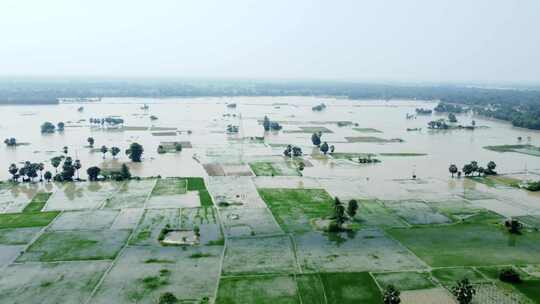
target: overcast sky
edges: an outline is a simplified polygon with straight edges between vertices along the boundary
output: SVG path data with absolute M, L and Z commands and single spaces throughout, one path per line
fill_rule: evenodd
M 0 0 L 0 75 L 14 75 L 172 77 L 250 78 L 289 78 L 367 80 L 430 81 L 540 82 L 540 0 L 427 0 L 423 1 L 303 0 L 217 0 L 213 1 L 195 0 Z

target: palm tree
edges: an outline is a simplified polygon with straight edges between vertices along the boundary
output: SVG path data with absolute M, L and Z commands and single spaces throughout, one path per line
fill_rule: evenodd
M 329 150 L 329 146 L 328 146 L 327 142 L 324 142 L 320 147 L 321 152 L 326 155 L 327 154 Z
M 390 284 L 385 288 L 383 298 L 383 303 L 386 304 L 397 304 L 401 303 L 400 294 L 400 292 L 394 285 Z
M 63 153 L 67 155 L 68 153 L 68 148 L 69 147 L 65 146 L 63 148 Z
M 475 289 L 469 281 L 469 280 L 465 278 L 464 280 L 458 281 L 456 285 L 451 289 L 452 294 L 456 297 L 456 299 L 459 303 L 460 304 L 470 304 L 472 301 L 473 297 L 476 293 Z
M 81 179 L 79 177 L 79 170 L 80 170 L 82 166 L 80 160 L 76 159 L 74 163 L 74 167 L 76 171 L 77 179 L 77 180 Z
M 44 181 L 43 180 L 43 171 L 45 168 L 44 164 L 43 163 L 39 163 L 38 165 L 38 169 L 40 173 L 40 182 Z
M 451 173 L 453 179 L 454 175 L 455 174 L 458 172 L 458 169 L 456 165 L 455 164 L 451 164 L 449 168 L 449 172 Z
M 111 153 L 113 158 L 113 160 L 120 151 L 121 151 L 120 148 L 116 147 L 112 147 L 110 150 Z
M 58 168 L 61 163 L 62 158 L 58 156 L 56 157 L 51 158 L 51 165 L 55 168 L 55 172 L 58 173 Z
M 103 145 L 100 150 L 103 155 L 103 159 L 105 159 L 105 155 L 108 151 L 108 148 L 104 145 Z
M 95 141 L 93 137 L 88 137 L 87 139 L 88 145 L 89 143 L 90 148 L 93 148 Z
M 50 171 L 46 171 L 44 175 L 45 180 L 49 183 L 52 178 L 52 173 Z
M 9 172 L 13 177 L 13 181 L 16 181 L 17 179 L 16 177 L 19 170 L 16 165 L 17 164 L 13 163 L 9 166 L 8 170 Z
M 471 161 L 470 166 L 471 164 L 472 173 L 473 173 L 478 171 L 478 162 L 476 161 Z

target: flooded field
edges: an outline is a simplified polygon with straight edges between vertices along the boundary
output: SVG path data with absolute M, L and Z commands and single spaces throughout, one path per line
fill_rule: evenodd
M 0 183 L 0 303 L 329 303 L 382 303 L 382 290 L 392 284 L 401 290 L 402 303 L 457 303 L 451 291 L 456 281 L 467 277 L 478 290 L 473 303 L 540 303 L 540 194 L 518 188 L 515 183 L 540 179 L 540 157 L 533 152 L 540 144 L 540 132 L 512 127 L 508 124 L 466 115 L 457 115 L 459 123 L 469 126 L 474 119 L 477 129 L 428 130 L 427 123 L 446 116 L 434 114 L 405 118 L 417 108 L 434 108 L 437 102 L 401 101 L 352 101 L 343 99 L 300 97 L 249 97 L 233 98 L 162 99 L 108 98 L 98 103 L 39 106 L 6 106 L 1 108 L 0 135 L 26 144 L 0 147 L 0 179 L 10 180 L 9 164 L 23 165 L 24 161 L 44 163 L 45 169 L 54 172 L 50 159 L 63 153 L 81 161 L 80 178 L 87 179 L 86 169 L 94 165 L 106 169 L 128 165 L 132 175 L 143 178 L 124 181 Z M 494 160 L 498 176 L 452 178 L 448 166 L 455 163 L 459 169 L 473 160 L 483 166 Z M 145 147 L 141 163 L 132 163 L 123 152 L 135 141 Z M 521 275 L 521 286 L 499 281 L 500 270 L 510 268 Z M 346 208 L 343 228 L 332 230 L 337 197 Z M 321 131 L 323 140 L 336 149 L 326 156 L 312 143 L 312 133 Z M 42 135 L 39 128 L 44 121 L 65 122 L 65 131 Z M 124 123 L 114 128 L 89 123 L 91 118 L 122 117 Z M 520 234 L 509 234 L 503 223 L 508 218 L 518 219 L 523 226 Z M 262 125 L 265 116 L 282 126 L 282 130 L 265 132 Z M 288 144 L 302 148 L 302 155 L 286 158 L 283 153 Z M 116 157 L 99 151 L 102 145 L 122 150 Z M 327 106 L 320 112 L 311 108 L 323 102 Z M 172 296 L 177 302 L 162 302 L 164 295 Z M 488 148 L 505 145 L 527 145 L 509 148 Z M 88 137 L 94 138 L 94 148 L 88 147 Z M 359 159 L 380 160 L 364 164 Z

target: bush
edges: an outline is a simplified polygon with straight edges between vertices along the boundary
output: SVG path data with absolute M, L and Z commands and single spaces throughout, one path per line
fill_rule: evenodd
M 178 297 L 177 299 L 172 293 L 168 292 L 164 292 L 166 293 L 161 294 L 158 301 L 158 304 L 172 304 L 179 303 Z
M 499 279 L 504 282 L 511 283 L 520 283 L 521 281 L 520 275 L 515 269 L 511 268 L 505 268 L 504 270 L 503 268 L 499 274 Z

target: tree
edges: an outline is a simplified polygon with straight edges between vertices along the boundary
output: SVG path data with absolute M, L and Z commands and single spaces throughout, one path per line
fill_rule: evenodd
M 291 145 L 287 145 L 287 146 L 283 153 L 286 157 L 292 157 L 292 147 Z
M 62 159 L 62 157 L 59 156 L 51 158 L 51 164 L 55 169 L 56 173 L 58 173 L 58 168 L 61 163 Z
M 263 123 L 263 127 L 266 132 L 270 131 L 270 123 L 271 123 L 269 118 L 265 115 L 264 118 Z
M 73 161 L 71 157 L 66 157 L 62 166 L 62 168 L 61 177 L 63 181 L 72 181 L 75 173 L 75 168 L 73 164 Z
M 397 304 L 401 303 L 400 294 L 400 292 L 394 285 L 390 284 L 385 288 L 383 296 L 383 303 L 386 304 Z
M 523 227 L 523 225 L 518 219 L 514 218 L 513 218 L 505 221 L 505 226 L 511 234 L 521 234 L 521 231 Z
M 179 303 L 179 301 L 177 297 L 173 294 L 170 292 L 166 292 L 162 294 L 161 294 L 158 300 L 158 304 L 174 304 Z
M 117 147 L 115 146 L 111 148 L 110 151 L 112 155 L 113 159 L 117 156 L 115 155 L 118 155 L 121 150 Z
M 476 161 L 471 161 L 470 166 L 471 164 L 472 173 L 473 173 L 478 171 L 478 162 Z
M 448 116 L 449 122 L 454 123 L 458 122 L 457 121 L 457 119 L 455 115 L 456 114 L 451 113 L 450 112 Z
M 292 155 L 295 157 L 301 157 L 303 155 L 302 151 L 300 147 L 294 146 L 292 149 Z
M 324 142 L 320 147 L 320 151 L 324 154 L 326 155 L 327 154 L 329 150 L 329 147 L 327 143 L 328 142 Z
M 454 175 L 455 174 L 458 172 L 458 169 L 456 165 L 455 164 L 451 164 L 449 168 L 449 172 L 451 173 L 453 179 Z
M 43 163 L 39 163 L 37 166 L 37 168 L 40 173 L 40 182 L 44 181 L 43 180 L 43 170 L 45 169 L 45 165 Z
M 101 171 L 101 169 L 100 168 L 96 166 L 92 166 L 87 169 L 87 174 L 90 181 L 97 181 L 99 175 Z
M 497 164 L 493 161 L 489 161 L 487 165 L 487 170 L 486 168 L 485 174 L 490 175 L 495 175 L 498 173 L 495 171 L 496 165 Z
M 319 134 L 315 133 L 313 133 L 311 138 L 313 145 L 317 146 L 318 147 L 320 146 L 321 142 L 321 136 Z
M 50 182 L 52 178 L 52 173 L 50 171 L 46 171 L 44 174 L 44 179 L 48 182 Z
M 54 133 L 56 128 L 55 125 L 50 122 L 44 122 L 41 126 L 41 133 Z
M 10 137 L 12 138 L 6 138 L 4 141 L 5 144 L 9 147 L 17 146 L 17 143 L 16 138 Z
M 350 217 L 354 217 L 356 214 L 359 207 L 357 201 L 353 199 L 348 202 L 347 211 Z
M 467 176 L 473 173 L 474 172 L 471 164 L 466 164 L 462 169 L 462 170 L 466 177 Z
M 338 197 L 335 198 L 334 207 L 334 215 L 333 217 L 340 228 L 345 221 L 345 208 L 341 202 Z
M 330 154 L 333 154 L 335 150 L 335 146 L 333 145 L 331 145 L 330 148 Z
M 469 281 L 469 280 L 465 278 L 464 280 L 458 281 L 456 285 L 452 287 L 451 291 L 454 296 L 455 296 L 457 301 L 461 304 L 470 304 L 472 301 L 473 297 L 476 293 L 475 289 Z
M 65 126 L 64 122 L 59 122 L 57 125 L 57 129 L 59 132 L 63 132 L 65 127 Z
M 17 174 L 19 170 L 16 165 L 17 164 L 13 163 L 9 166 L 8 171 L 8 172 L 12 175 L 13 181 L 16 181 L 18 177 Z
M 77 180 L 80 180 L 79 175 L 79 170 L 80 170 L 82 166 L 80 160 L 76 159 L 78 160 L 75 160 L 75 161 L 74 165 L 73 165 L 76 172 L 77 178 Z
M 174 146 L 176 152 L 181 152 L 183 148 L 181 143 L 175 143 Z
M 105 156 L 108 151 L 108 149 L 104 144 L 100 149 L 100 151 L 103 155 L 103 159 L 105 159 Z
M 88 137 L 87 139 L 88 145 L 89 143 L 90 148 L 93 148 L 95 141 L 93 137 Z
M 130 145 L 129 149 L 126 150 L 126 153 L 130 159 L 134 162 L 141 162 L 141 158 L 144 151 L 143 146 L 135 142 Z
M 485 171 L 484 167 L 480 167 L 482 166 L 478 167 L 477 171 L 479 176 L 480 176 L 485 173 Z
M 63 148 L 63 153 L 67 155 L 68 153 L 68 148 L 69 147 L 65 146 Z
M 120 172 L 120 176 L 122 180 L 126 180 L 131 178 L 131 174 L 129 168 L 126 164 L 122 164 Z

